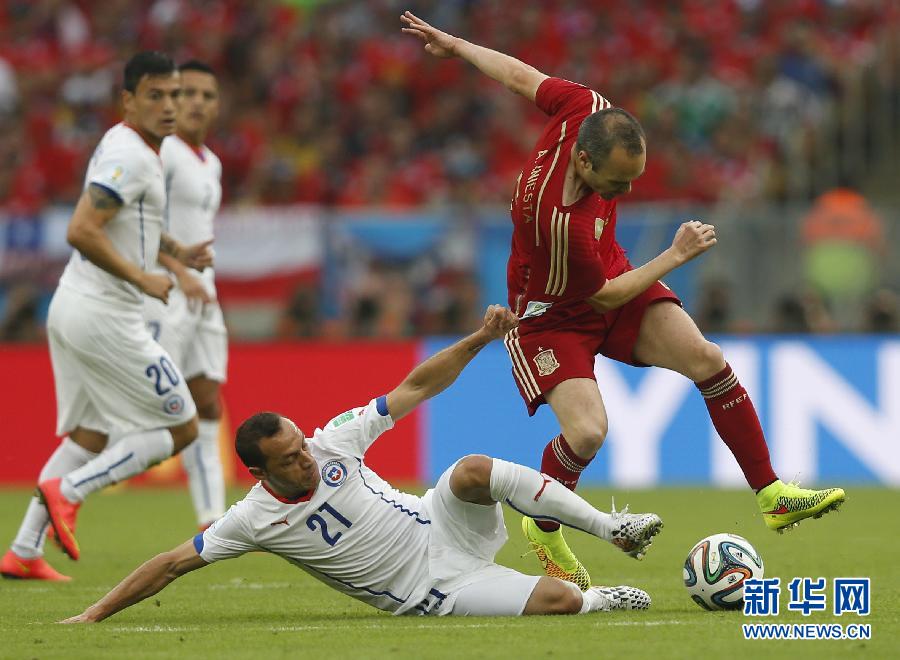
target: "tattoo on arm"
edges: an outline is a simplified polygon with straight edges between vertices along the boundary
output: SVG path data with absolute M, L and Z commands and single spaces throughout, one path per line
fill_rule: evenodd
M 159 251 L 170 256 L 177 258 L 178 243 L 171 237 L 167 234 L 163 233 L 160 238 Z
M 117 209 L 122 206 L 121 200 L 109 191 L 101 186 L 94 184 L 89 184 L 88 191 L 92 205 L 96 210 L 104 210 Z

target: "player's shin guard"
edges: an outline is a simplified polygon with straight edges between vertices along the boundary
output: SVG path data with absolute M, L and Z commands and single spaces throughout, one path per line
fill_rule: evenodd
M 166 429 L 156 429 L 137 432 L 125 436 L 98 456 L 63 478 L 61 486 L 62 495 L 71 502 L 81 502 L 88 494 L 141 473 L 151 466 L 171 456 L 173 452 L 173 440 L 170 432 Z
M 491 497 L 496 501 L 506 504 L 526 516 L 538 521 L 545 520 L 576 528 L 608 541 L 613 539 L 612 531 L 619 526 L 611 515 L 597 510 L 580 497 L 553 479 L 530 468 L 494 458 L 491 471 L 490 486 Z
M 561 434 L 552 439 L 545 448 L 542 457 L 541 472 L 553 478 L 570 490 L 574 490 L 582 472 L 592 459 L 583 459 L 577 455 L 567 442 L 564 436 Z M 546 532 L 553 532 L 559 528 L 559 524 L 549 520 L 536 520 L 537 527 Z
M 24 518 L 11 548 L 18 557 L 28 559 L 42 556 L 47 529 L 50 521 L 46 509 L 37 497 L 32 497 L 30 501 Z M 45 464 L 39 476 L 39 482 L 62 476 L 80 467 L 98 455 L 88 450 L 66 437 L 60 444 Z
M 727 364 L 723 370 L 707 380 L 695 383 L 705 400 L 712 422 L 718 433 L 734 455 L 749 485 L 757 491 L 774 482 L 777 478 L 771 465 L 769 453 L 757 414 L 748 394 L 732 371 L 731 366 Z
M 181 453 L 182 464 L 188 476 L 190 492 L 198 523 L 201 527 L 212 523 L 225 512 L 225 491 L 223 471 L 218 447 L 219 420 L 201 420 L 199 422 L 199 433 L 197 439 Z

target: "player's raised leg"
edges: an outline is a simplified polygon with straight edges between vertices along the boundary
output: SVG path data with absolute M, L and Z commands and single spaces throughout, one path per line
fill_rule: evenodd
M 608 514 L 597 510 L 580 497 L 555 481 L 528 467 L 480 455 L 472 455 L 459 460 L 450 474 L 449 487 L 455 498 L 466 503 L 493 507 L 499 501 L 531 518 L 550 520 L 581 530 L 618 545 L 617 541 L 631 534 L 639 521 L 646 530 L 652 530 L 633 551 L 642 553 L 650 544 L 653 536 L 663 525 L 656 514 L 639 515 L 616 513 Z M 463 600 L 454 607 L 454 613 L 473 614 L 554 614 L 616 609 L 646 609 L 650 604 L 650 597 L 644 591 L 631 587 L 589 587 L 583 595 L 577 593 L 570 582 L 547 576 L 529 584 L 533 590 L 523 611 L 508 604 L 507 611 L 501 611 L 507 599 L 489 595 L 519 591 L 525 588 L 524 583 L 513 576 L 501 576 L 492 579 L 510 582 L 507 588 L 485 588 L 484 584 L 474 587 L 482 595 L 471 598 L 462 593 Z
M 663 523 L 657 514 L 630 514 L 626 510 L 607 513 L 598 510 L 578 495 L 545 475 L 525 466 L 497 459 L 488 459 L 484 457 L 467 457 L 456 466 L 460 470 L 478 469 L 478 478 L 482 479 L 490 461 L 489 487 L 491 500 L 507 505 L 532 519 L 553 521 L 559 524 L 581 530 L 610 542 L 631 556 L 641 559 L 652 542 L 652 537 L 661 530 Z M 454 482 L 451 476 L 451 489 Z
M 68 577 L 57 572 L 43 559 L 43 550 L 50 519 L 46 509 L 37 496 L 31 498 L 24 517 L 17 534 L 9 550 L 3 558 L 0 568 L 3 577 L 21 579 L 35 579 L 55 581 L 69 581 Z M 39 477 L 39 481 L 61 476 L 81 466 L 97 455 L 66 436 L 43 467 Z M 65 523 L 74 531 L 74 509 Z
M 652 537 L 662 528 L 662 522 L 656 514 L 630 514 L 626 512 L 605 513 L 596 509 L 582 498 L 545 475 L 525 466 L 486 456 L 473 455 L 466 457 L 457 463 L 450 478 L 450 487 L 454 494 L 463 501 L 481 504 L 502 503 L 533 519 L 548 520 L 583 531 L 610 542 L 631 554 L 641 554 L 652 542 Z M 648 532 L 640 537 L 634 536 L 634 530 L 639 527 Z M 631 543 L 619 540 L 627 538 Z
M 548 443 L 543 452 L 540 471 L 553 478 L 570 490 L 574 490 L 582 472 L 591 461 L 601 447 L 607 433 L 607 415 L 596 381 L 588 378 L 573 378 L 557 384 L 544 396 L 556 415 L 562 432 Z M 591 580 L 588 572 L 571 550 L 566 542 L 558 522 L 545 519 L 537 520 L 526 517 L 522 523 L 524 533 L 542 565 L 547 575 L 570 581 L 586 591 L 591 585 Z
M 696 385 L 703 397 L 715 428 L 738 462 L 750 487 L 757 493 L 757 501 L 765 523 L 771 529 L 781 531 L 795 525 L 805 518 L 818 517 L 839 507 L 846 496 L 841 488 L 818 490 L 803 489 L 794 484 L 785 484 L 778 479 L 771 465 L 767 444 L 755 409 L 749 395 L 740 383 L 717 345 L 705 339 L 689 315 L 678 305 L 668 302 L 661 302 L 646 308 L 633 354 L 640 363 L 671 369 L 691 379 Z
M 134 476 L 180 451 L 194 440 L 197 434 L 197 420 L 195 416 L 188 421 L 175 427 L 133 432 L 126 435 L 87 463 L 64 476 L 39 481 L 38 491 L 60 543 L 65 552 L 73 559 L 77 559 L 81 553 L 73 532 L 66 523 L 66 516 L 71 507 L 80 503 L 91 493 Z
M 205 529 L 225 512 L 225 486 L 223 470 L 219 450 L 219 434 L 221 414 L 220 395 L 220 383 L 204 376 L 199 376 L 189 380 L 188 384 L 198 410 L 199 422 L 199 433 L 196 441 L 181 454 L 182 464 L 188 475 L 189 488 L 199 527 Z

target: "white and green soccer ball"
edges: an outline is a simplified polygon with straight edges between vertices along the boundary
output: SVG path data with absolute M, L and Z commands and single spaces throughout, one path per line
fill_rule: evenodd
M 684 583 L 692 599 L 700 606 L 707 610 L 739 609 L 743 606 L 744 583 L 747 579 L 761 579 L 764 575 L 764 565 L 760 555 L 747 540 L 734 534 L 721 533 L 709 536 L 698 542 L 691 550 L 684 564 L 683 575 Z

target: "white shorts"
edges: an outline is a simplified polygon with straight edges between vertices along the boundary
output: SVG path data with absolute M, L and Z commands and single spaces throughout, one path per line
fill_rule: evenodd
M 63 435 L 78 427 L 110 434 L 177 426 L 190 420 L 197 412 L 183 377 L 170 356 L 151 336 L 139 309 L 123 309 L 83 294 L 62 284 L 56 290 L 49 308 L 47 327 L 57 402 L 57 435 Z
M 494 557 L 508 537 L 500 504 L 487 506 L 463 502 L 452 493 L 449 482 L 455 464 L 443 473 L 436 486 L 422 497 L 432 522 L 431 537 L 429 548 L 429 570 L 439 580 L 435 588 L 446 596 L 446 605 L 433 611 L 438 614 L 481 616 L 516 616 L 521 615 L 540 577 L 528 575 L 494 563 Z
M 218 302 L 203 304 L 189 301 L 180 288 L 173 288 L 170 293 L 168 305 L 155 298 L 145 297 L 144 315 L 151 333 L 172 357 L 188 380 L 199 376 L 225 383 L 227 370 L 227 334 L 221 308 Z M 215 294 L 214 286 L 210 293 Z

